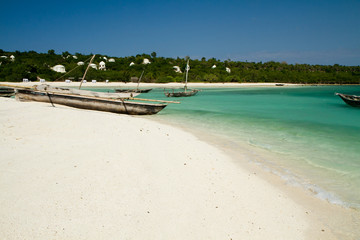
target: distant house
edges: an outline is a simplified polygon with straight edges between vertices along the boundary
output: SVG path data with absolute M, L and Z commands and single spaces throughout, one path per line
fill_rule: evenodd
M 57 72 L 64 73 L 66 72 L 65 67 L 62 65 L 56 65 L 50 69 L 52 69 L 52 70 Z
M 67 79 L 66 78 L 65 83 L 71 83 L 71 80 Z
M 30 81 L 26 78 L 23 78 L 23 82 L 28 82 Z
M 39 79 L 40 84 L 41 83 L 44 83 L 45 81 L 45 79 Z
M 97 70 L 97 65 L 93 63 L 89 65 L 91 66 L 89 67 L 93 67 L 92 68 Z
M 92 80 L 92 83 L 96 83 L 98 81 L 96 80 Z
M 150 60 L 146 58 L 144 59 L 142 64 L 150 64 L 152 62 L 148 61 Z
M 212 67 L 212 69 L 215 69 L 216 67 L 215 63 Z
M 73 56 L 74 59 L 78 59 L 78 57 L 74 55 Z
M 128 65 L 131 66 L 136 65 L 134 64 L 136 63 L 132 62 Z
M 231 73 L 231 72 L 230 68 L 226 67 L 226 71 L 229 73 Z
M 113 58 L 111 58 L 107 61 L 110 62 L 115 62 L 115 59 Z
M 99 64 L 99 70 L 106 70 L 105 62 L 103 61 L 102 60 Z
M 179 66 L 173 66 L 174 71 L 178 73 L 182 73 L 182 72 Z
M 10 56 L 11 61 L 14 61 L 15 60 L 15 56 L 13 55 Z
M 84 62 L 80 61 L 76 64 L 78 65 L 81 66 L 79 65 L 84 65 Z
M 137 77 L 131 77 L 131 82 L 136 83 L 138 82 L 139 78 Z

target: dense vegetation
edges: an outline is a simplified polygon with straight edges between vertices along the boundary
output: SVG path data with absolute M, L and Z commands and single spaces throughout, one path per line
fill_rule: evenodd
M 292 83 L 315 84 L 360 84 L 360 66 L 343 66 L 336 64 L 332 66 L 322 65 L 294 64 L 281 63 L 272 61 L 263 63 L 247 62 L 238 62 L 229 60 L 221 61 L 214 58 L 208 59 L 203 58 L 200 60 L 190 60 L 191 69 L 189 73 L 189 81 L 196 82 L 271 82 Z M 72 54 L 65 52 L 61 54 L 56 54 L 54 50 L 49 50 L 48 53 L 38 53 L 34 51 L 24 52 L 6 52 L 0 49 L 0 81 L 14 82 L 18 82 L 25 78 L 35 82 L 39 78 L 46 79 L 46 81 L 63 81 L 66 79 L 70 79 L 74 81 L 79 81 L 84 73 L 91 56 L 78 53 Z M 98 70 L 90 68 L 85 79 L 92 80 L 103 81 L 107 80 L 112 81 L 130 81 L 131 77 L 139 77 L 144 69 L 143 82 L 154 82 L 158 83 L 173 82 L 182 82 L 184 74 L 175 72 L 173 66 L 179 66 L 183 72 L 186 65 L 186 59 L 157 57 L 155 52 L 152 53 L 126 57 L 113 57 L 102 55 L 96 55 L 94 63 L 98 65 L 103 60 L 106 64 L 106 71 Z M 66 70 L 66 75 L 54 71 L 50 68 L 59 64 L 65 66 Z M 145 58 L 149 60 L 152 64 L 142 64 Z M 79 66 L 76 64 L 80 61 L 86 62 L 85 65 Z M 109 62 L 109 58 L 113 58 L 116 62 Z M 226 71 L 226 67 L 230 69 L 230 73 Z M 15 58 L 13 59 L 9 58 L 12 54 Z M 130 66 L 131 61 L 135 64 Z M 212 68 L 215 64 L 217 68 Z

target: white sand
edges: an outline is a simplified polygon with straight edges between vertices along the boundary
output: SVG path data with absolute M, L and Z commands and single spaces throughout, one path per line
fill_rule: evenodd
M 265 181 L 256 174 L 241 168 L 229 157 L 219 150 L 184 131 L 143 118 L 70 108 L 58 105 L 54 108 L 50 104 L 33 102 L 18 102 L 13 99 L 0 98 L 0 153 L 0 239 L 77 239 L 197 239 L 334 239 L 327 226 L 323 226 L 313 218 L 306 208 L 290 198 L 285 192 Z

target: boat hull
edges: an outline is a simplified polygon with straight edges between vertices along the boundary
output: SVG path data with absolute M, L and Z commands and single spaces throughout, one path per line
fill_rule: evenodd
M 16 99 L 20 101 L 30 101 L 47 102 L 53 104 L 58 104 L 77 108 L 93 110 L 100 111 L 110 112 L 122 114 L 137 115 L 151 115 L 157 113 L 167 106 L 166 104 L 151 104 L 120 100 L 105 99 L 101 99 L 92 97 L 88 97 L 72 95 L 67 95 L 55 93 L 51 93 L 28 90 L 18 89 L 16 92 Z
M 167 92 L 166 91 L 165 96 L 170 97 L 188 97 L 196 95 L 198 92 L 198 90 L 190 90 L 192 91 L 180 92 Z
M 115 92 L 124 93 L 147 93 L 151 91 L 153 89 L 115 89 Z
M 14 95 L 15 94 L 15 90 L 12 88 L 0 88 L 0 97 L 10 97 Z
M 337 95 L 347 104 L 354 107 L 360 107 L 360 96 L 350 95 L 349 95 L 338 93 L 335 94 Z

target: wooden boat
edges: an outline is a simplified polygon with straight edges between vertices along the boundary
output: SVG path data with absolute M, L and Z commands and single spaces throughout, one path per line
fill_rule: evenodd
M 162 104 L 146 103 L 129 101 L 131 98 L 126 99 L 122 98 L 117 99 L 105 98 L 92 96 L 77 95 L 64 93 L 44 91 L 40 91 L 28 89 L 16 89 L 16 99 L 20 101 L 30 101 L 47 102 L 53 104 L 51 105 L 57 104 L 64 105 L 77 108 L 93 110 L 110 112 L 123 114 L 136 115 L 147 115 L 156 114 L 167 106 L 167 104 Z
M 354 107 L 360 107 L 360 96 L 352 95 L 343 94 L 339 93 L 334 93 L 337 95 L 347 104 Z
M 198 92 L 199 91 L 195 89 L 191 90 L 187 90 L 187 88 L 183 88 L 185 89 L 182 91 L 178 91 L 177 93 L 174 89 L 173 92 L 165 92 L 165 96 L 170 97 L 188 97 L 196 95 Z
M 5 87 L 1 87 L 0 90 L 0 97 L 10 97 L 14 95 L 15 95 L 15 91 L 14 88 Z
M 139 85 L 144 72 L 145 71 L 143 71 L 139 79 L 138 80 L 137 88 L 135 89 L 115 89 L 115 92 L 128 93 L 147 93 L 153 89 L 139 89 Z
M 115 89 L 115 92 L 124 93 L 147 93 L 153 89 Z
M 189 60 L 187 61 L 185 83 L 183 90 L 182 88 L 181 91 L 175 91 L 173 88 L 172 92 L 170 91 L 168 91 L 164 92 L 165 96 L 170 97 L 188 97 L 193 96 L 197 94 L 199 90 L 193 89 L 189 89 L 187 88 L 188 74 L 189 69 L 190 71 L 189 61 Z

